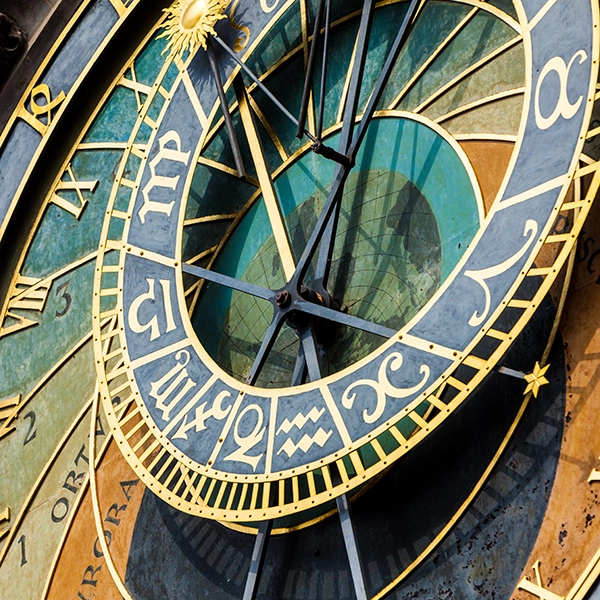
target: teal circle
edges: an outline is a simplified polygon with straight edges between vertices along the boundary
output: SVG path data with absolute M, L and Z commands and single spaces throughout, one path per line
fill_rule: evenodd
M 375 119 L 370 125 L 345 188 L 328 289 L 340 302 L 349 305 L 351 313 L 398 330 L 415 315 L 436 291 L 461 258 L 480 226 L 481 207 L 471 173 L 453 146 L 435 129 L 420 121 L 400 116 Z M 272 317 L 271 304 L 209 282 L 203 292 L 193 322 L 201 343 L 221 367 L 238 379 L 245 379 Z M 281 288 L 286 284 L 264 202 L 259 196 L 235 228 L 213 264 L 213 270 L 271 289 Z M 335 174 L 336 164 L 307 151 L 276 177 L 274 184 L 295 256 L 299 257 L 326 200 Z M 336 339 L 322 357 L 323 375 L 335 372 L 364 357 L 383 342 L 381 337 L 344 329 L 331 334 Z M 297 351 L 297 336 L 290 328 L 284 328 L 278 338 L 271 361 L 264 369 L 257 384 L 263 387 L 284 387 L 289 385 Z M 340 136 L 336 132 L 325 141 L 336 149 Z M 310 285 L 312 279 L 310 270 L 305 284 Z

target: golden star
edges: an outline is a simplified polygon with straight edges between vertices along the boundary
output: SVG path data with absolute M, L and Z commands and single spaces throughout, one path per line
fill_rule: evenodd
M 544 376 L 548 369 L 550 365 L 547 365 L 542 368 L 537 361 L 533 371 L 531 374 L 525 375 L 525 379 L 528 383 L 528 384 L 524 392 L 524 396 L 530 392 L 537 398 L 539 391 L 540 387 L 549 383 L 546 377 Z

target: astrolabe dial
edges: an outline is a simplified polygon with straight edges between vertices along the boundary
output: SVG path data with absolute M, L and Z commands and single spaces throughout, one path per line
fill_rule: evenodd
M 169 532 L 169 548 L 184 553 L 215 598 L 256 594 L 260 582 L 287 598 L 287 580 L 272 585 L 261 566 L 269 533 L 277 533 L 274 549 L 334 531 L 339 513 L 346 550 L 333 583 L 323 575 L 323 597 L 383 597 L 400 585 L 418 585 L 408 578 L 437 551 L 455 565 L 448 535 L 463 529 L 476 494 L 498 484 L 487 479 L 495 465 L 521 475 L 523 460 L 501 459 L 503 449 L 517 457 L 526 434 L 561 406 L 546 340 L 557 336 L 547 292 L 563 285 L 562 274 L 597 189 L 595 160 L 583 152 L 597 82 L 597 7 L 589 2 L 428 1 L 370 2 L 194 2 L 174 2 L 122 66 L 58 168 L 36 181 L 45 204 L 10 259 L 14 265 L 2 310 L 2 429 L 16 456 L 32 457 L 36 465 L 22 475 L 20 463 L 2 463 L 8 481 L 16 481 L 0 507 L 0 519 L 11 524 L 0 559 L 11 565 L 0 576 L 40 564 L 48 577 L 35 585 L 49 598 L 69 584 L 70 562 L 87 543 L 81 582 L 110 576 L 121 597 L 145 596 L 138 549 Z M 38 113 L 47 88 L 32 89 L 17 127 L 49 141 L 68 111 L 50 77 L 47 113 Z M 415 521 L 405 528 L 373 522 L 364 507 L 389 493 Z M 530 471 L 532 523 L 539 523 L 547 499 L 534 502 L 535 483 L 552 480 L 554 466 L 536 456 Z M 229 544 L 219 562 L 203 552 L 195 529 Z M 299 573 L 313 582 L 315 556 L 306 545 L 292 590 L 304 595 Z M 429 517 L 416 500 L 430 498 L 437 494 L 452 501 Z M 38 542 L 33 535 L 45 512 L 56 530 Z M 54 397 L 63 394 L 65 406 L 41 432 Z M 560 435 L 543 446 L 548 456 L 558 456 Z M 172 583 L 172 572 L 155 567 L 152 576 Z M 514 508 L 514 496 L 503 490 L 497 501 Z M 483 510 L 472 532 L 496 516 Z M 507 582 L 526 559 L 521 556 L 506 573 Z M 360 553 L 367 548 L 373 559 L 363 571 Z M 553 395 L 536 404 L 550 380 Z M 518 340 L 544 336 L 529 348 Z M 353 528 L 349 501 L 357 508 Z M 19 585 L 6 575 L 7 590 Z
M 359 487 L 433 432 L 470 394 L 496 364 L 552 282 L 552 272 L 527 301 L 520 296 L 519 286 L 525 281 L 563 203 L 576 165 L 571 154 L 560 153 L 566 169 L 564 179 L 543 178 L 541 169 L 549 160 L 527 149 L 541 146 L 540 136 L 559 135 L 553 125 L 574 128 L 569 139 L 578 147 L 589 110 L 593 76 L 592 47 L 573 53 L 567 73 L 588 73 L 571 108 L 552 107 L 550 80 L 560 59 L 548 64 L 528 92 L 495 93 L 492 97 L 519 97 L 525 104 L 518 142 L 502 186 L 481 228 L 482 201 L 462 150 L 426 118 L 379 110 L 387 92 L 394 106 L 409 100 L 418 80 L 415 74 L 398 84 L 403 58 L 411 58 L 409 39 L 437 4 L 414 3 L 365 8 L 353 18 L 359 32 L 353 57 L 344 76 L 322 71 L 325 91 L 315 134 L 305 129 L 315 62 L 303 94 L 302 77 L 298 82 L 299 121 L 289 112 L 291 79 L 281 67 L 287 54 L 272 41 L 285 28 L 287 10 L 250 45 L 242 60 L 231 47 L 235 28 L 209 38 L 207 50 L 178 59 L 183 67 L 158 118 L 146 161 L 142 159 L 129 205 L 119 204 L 116 219 L 109 215 L 98 268 L 102 273 L 96 295 L 96 324 L 111 313 L 121 319 L 120 347 L 109 350 L 110 361 L 125 360 L 113 382 L 106 379 L 111 367 L 100 366 L 105 408 L 135 471 L 167 501 L 194 514 L 239 522 L 269 519 L 312 508 Z M 383 294 L 399 280 L 383 263 L 374 269 L 374 282 L 353 284 L 335 253 L 366 260 L 354 270 L 363 278 L 368 257 L 359 244 L 373 242 L 379 224 L 382 248 L 371 255 L 395 260 L 410 242 L 410 232 L 399 233 L 387 222 L 406 182 L 418 188 L 438 227 L 438 277 L 415 303 L 414 316 L 390 308 L 390 322 L 362 307 L 351 286 Z M 213 270 L 183 257 L 182 246 L 189 243 L 191 226 L 212 222 L 201 213 L 211 202 L 210 165 L 219 141 L 231 148 L 236 172 L 248 187 L 257 182 L 261 193 L 244 204 L 214 251 Z M 331 362 L 324 378 L 319 355 L 327 352 L 318 336 L 334 342 L 346 327 L 388 340 L 362 358 L 360 351 L 371 348 L 361 340 L 342 342 L 354 364 Z M 422 61 L 424 83 L 440 78 L 432 66 L 480 13 L 468 5 L 441 3 L 439 8 L 464 10 L 431 58 Z M 491 12 L 484 16 L 497 26 L 495 58 L 521 40 L 522 27 Z M 340 133 L 326 130 L 327 84 L 343 80 Z M 189 319 L 182 273 L 213 284 L 198 287 L 197 335 Z M 387 53 L 369 52 L 373 27 L 397 27 Z M 280 363 L 287 351 L 287 381 L 275 366 L 265 377 L 278 391 L 256 385 L 273 349 Z M 301 220 L 306 233 L 293 226 L 308 198 L 315 204 L 315 218 Z M 509 332 L 494 328 L 504 311 L 521 310 Z M 374 171 L 388 173 L 388 195 L 369 184 Z M 217 189 L 221 205 L 241 199 L 233 182 L 231 197 L 224 186 Z M 291 156 L 291 164 L 271 167 L 265 144 L 271 143 L 271 156 Z M 256 298 L 257 311 L 232 300 L 236 293 Z M 342 24 L 330 12 L 326 46 Z M 252 361 L 236 366 L 236 346 L 240 342 Z M 223 137 L 210 124 L 219 110 L 223 113 Z M 537 164 L 534 185 L 519 171 Z M 261 57 L 261 43 L 274 55 L 267 66 Z M 576 233 L 571 234 L 557 260 L 564 260 Z M 225 329 L 224 348 L 209 328 Z M 484 337 L 499 342 L 479 354 Z M 109 389 L 119 389 L 118 413 Z M 201 93 L 190 92 L 195 80 L 204 84 Z M 200 214 L 186 214 L 189 198 Z M 232 374 L 214 363 L 219 354 Z M 416 223 L 418 214 L 404 210 L 403 215 Z M 375 199 L 391 206 L 381 214 Z M 296 136 L 309 138 L 304 149 Z M 445 85 L 454 83 L 450 70 Z M 335 332 L 322 325 L 331 321 Z

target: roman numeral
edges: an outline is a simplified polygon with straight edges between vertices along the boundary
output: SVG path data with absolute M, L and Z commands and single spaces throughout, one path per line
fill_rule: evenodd
M 21 395 L 17 394 L 16 396 L 0 401 L 0 421 L 2 422 L 0 426 L 0 440 L 15 430 L 14 420 L 18 414 L 21 399 Z
M 99 180 L 89 181 L 77 181 L 73 172 L 71 164 L 69 164 L 65 172 L 70 177 L 70 181 L 61 181 L 57 184 L 50 202 L 58 206 L 71 214 L 78 220 L 79 220 L 84 209 L 88 202 L 84 197 L 82 191 L 94 192 Z M 77 195 L 78 202 L 74 203 L 59 194 L 58 192 L 75 192 Z
M 0 338 L 38 324 L 37 322 L 22 315 L 10 312 L 15 309 L 42 312 L 48 297 L 50 288 L 52 284 L 52 280 L 44 280 L 20 275 L 17 279 L 11 294 L 8 305 L 7 310 L 0 332 Z
M 524 577 L 517 586 L 517 589 L 528 592 L 541 600 L 564 600 L 564 597 L 558 595 L 550 591 L 543 586 L 540 569 L 540 562 L 538 559 L 533 566 L 536 579 L 535 583 L 530 581 Z
M 133 63 L 129 70 L 129 78 L 124 74 L 118 84 L 134 91 L 138 107 L 138 112 L 142 110 L 145 100 L 152 92 L 152 87 L 139 82 L 135 70 Z M 142 93 L 146 98 L 142 99 Z

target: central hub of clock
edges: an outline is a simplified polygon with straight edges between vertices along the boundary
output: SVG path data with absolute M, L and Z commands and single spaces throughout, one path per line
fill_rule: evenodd
M 244 217 L 233 225 L 210 267 L 216 271 L 275 291 L 272 302 L 205 282 L 192 321 L 202 345 L 223 369 L 242 381 L 246 378 L 275 310 L 287 313 L 286 322 L 274 346 L 274 358 L 265 365 L 257 384 L 263 387 L 287 387 L 290 383 L 299 346 L 299 333 L 310 325 L 315 329 L 323 374 L 332 374 L 360 360 L 386 339 L 302 313 L 296 300 L 333 308 L 398 331 L 426 304 L 461 257 L 479 226 L 482 213 L 477 183 L 459 146 L 430 121 L 410 119 L 400 113 L 396 116 L 376 119 L 369 128 L 367 150 L 360 153 L 345 188 L 331 260 L 331 272 L 326 286 L 315 280 L 314 263 L 297 289 L 287 282 L 261 193 L 256 194 L 247 207 Z M 294 258 L 298 260 L 326 200 L 335 172 L 335 164 L 305 150 L 286 163 L 273 177 L 275 189 L 280 200 Z M 332 130 L 326 143 L 336 148 L 339 135 Z

